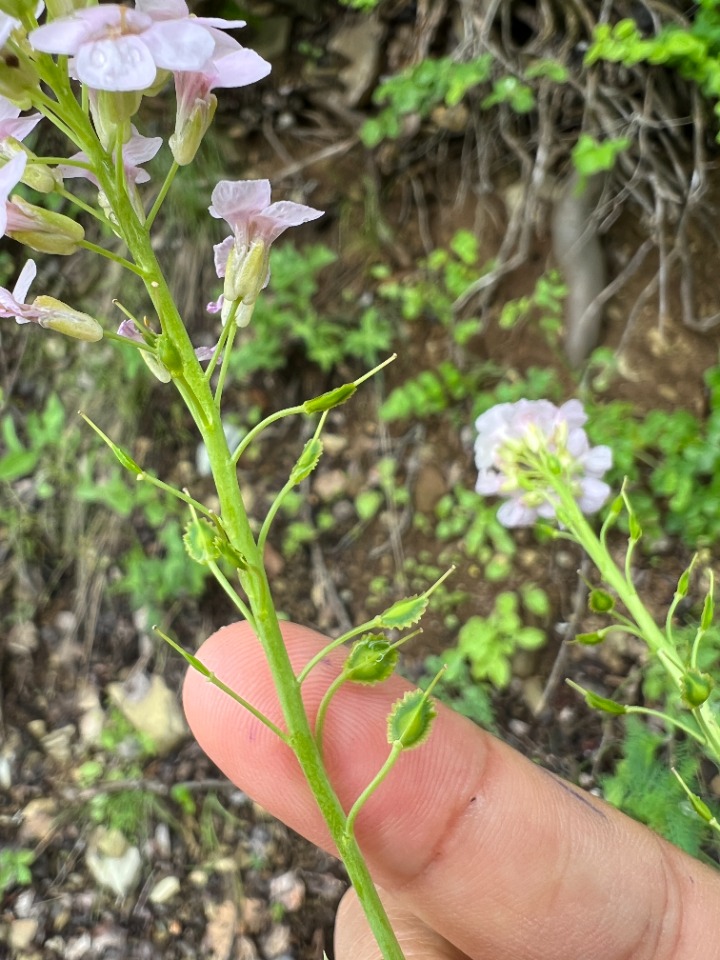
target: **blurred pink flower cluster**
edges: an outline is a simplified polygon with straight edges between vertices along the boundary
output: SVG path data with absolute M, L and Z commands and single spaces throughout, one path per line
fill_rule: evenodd
M 591 447 L 584 426 L 587 416 L 579 400 L 570 400 L 559 407 L 547 400 L 530 401 L 522 399 L 514 403 L 499 404 L 482 414 L 476 421 L 475 461 L 479 474 L 476 486 L 478 494 L 507 498 L 498 511 L 498 520 L 507 527 L 531 526 L 539 517 L 548 519 L 555 516 L 557 496 L 545 472 L 550 469 L 569 486 L 581 510 L 588 515 L 599 510 L 609 496 L 610 488 L 601 478 L 612 465 L 612 451 L 606 446 Z

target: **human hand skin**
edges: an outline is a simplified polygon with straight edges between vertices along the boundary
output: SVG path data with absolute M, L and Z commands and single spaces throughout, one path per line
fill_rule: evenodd
M 428 741 L 404 755 L 358 816 L 356 833 L 409 960 L 720 960 L 720 875 L 607 805 L 537 766 L 441 704 Z M 332 842 L 292 752 L 248 712 L 191 669 L 184 684 L 185 713 L 198 742 L 225 774 L 264 808 L 316 844 L 333 851 Z M 392 703 L 409 688 L 402 678 L 394 677 L 374 687 L 344 684 L 333 699 L 325 721 L 324 753 L 330 777 L 346 810 L 387 759 L 386 719 Z M 201 648 L 197 656 L 212 672 L 281 727 L 283 722 L 261 646 L 245 622 L 219 630 Z M 379 960 L 380 955 L 352 892 L 340 904 L 336 935 L 336 960 Z M 339 672 L 345 657 L 342 649 L 323 659 L 302 685 L 311 720 L 328 685 Z M 328 641 L 318 633 L 286 623 L 282 630 L 296 672 Z

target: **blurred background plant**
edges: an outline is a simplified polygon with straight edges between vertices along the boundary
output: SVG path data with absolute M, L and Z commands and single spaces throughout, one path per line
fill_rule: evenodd
M 589 572 L 577 551 L 540 530 L 511 533 L 496 521 L 496 505 L 474 493 L 471 422 L 491 406 L 520 399 L 584 400 L 592 442 L 613 447 L 612 487 L 627 479 L 644 538 L 634 560 L 638 585 L 662 623 L 680 572 L 696 549 L 710 567 L 716 565 L 720 510 L 720 371 L 714 325 L 720 312 L 716 279 L 717 49 L 718 2 L 699 3 L 688 13 L 641 3 L 584 1 L 580 18 L 558 0 L 493 4 L 317 0 L 300 10 L 278 1 L 269 12 L 247 9 L 247 43 L 266 42 L 276 73 L 260 92 L 219 107 L 220 134 L 205 146 L 197 176 L 182 178 L 157 240 L 197 344 L 214 342 L 204 303 L 219 292 L 207 249 L 217 237 L 205 211 L 216 174 L 269 175 L 284 197 L 306 196 L 329 214 L 298 243 L 273 250 L 271 282 L 233 354 L 229 429 L 239 439 L 267 414 L 348 380 L 397 349 L 398 361 L 329 419 L 325 458 L 300 499 L 289 497 L 266 553 L 280 607 L 292 618 L 338 634 L 405 592 L 420 592 L 453 563 L 458 569 L 435 595 L 425 631 L 404 653 L 407 676 L 424 684 L 443 661 L 450 664 L 438 690 L 454 707 L 573 781 L 593 789 L 697 855 L 717 860 L 715 844 L 667 770 L 674 764 L 687 784 L 713 806 L 720 779 L 689 742 L 650 720 L 597 718 L 560 682 L 568 673 L 607 697 L 663 709 L 678 698 L 629 637 L 612 637 L 597 649 L 570 644 L 574 635 L 598 627 L 585 602 Z M 181 673 L 152 638 L 152 624 L 173 628 L 189 649 L 231 615 L 221 594 L 186 557 L 180 540 L 186 512 L 149 485 L 129 479 L 75 414 L 81 408 L 151 473 L 204 494 L 207 481 L 192 427 L 132 351 L 80 347 L 3 322 L 0 337 L 0 627 L 3 634 L 0 780 L 8 795 L 0 818 L 28 808 L 28 783 L 43 797 L 63 788 L 94 793 L 81 807 L 85 826 L 121 830 L 130 842 L 151 849 L 163 824 L 174 846 L 160 861 L 186 885 L 195 865 L 230 857 L 239 832 L 244 838 L 242 861 L 199 888 L 222 902 L 232 883 L 266 898 L 273 857 L 293 864 L 292 846 L 240 797 L 171 786 L 216 778 L 189 744 L 165 758 L 140 746 L 130 759 L 117 753 L 132 735 L 104 699 L 109 682 L 139 670 L 163 674 L 176 689 Z M 582 364 L 569 364 L 563 349 L 573 284 L 553 250 L 552 213 L 574 176 L 600 188 L 582 223 L 604 247 L 603 323 Z M 10 899 L 32 882 L 49 903 L 75 867 L 74 839 L 56 806 L 56 840 L 18 839 L 14 820 L 1 818 L 0 889 Z M 274 425 L 240 471 L 251 517 L 262 517 L 301 441 L 303 426 Z M 116 326 L 117 274 L 71 261 L 61 274 L 41 263 L 42 284 Z M 109 722 L 105 739 L 89 750 L 80 737 L 78 694 L 88 680 Z M 53 760 L 41 738 L 66 724 L 74 729 L 69 759 Z M 678 612 L 691 638 L 701 613 L 693 593 Z M 17 268 L 6 245 L 0 259 L 1 284 L 11 284 Z M 183 917 L 191 942 L 201 944 L 207 922 Z M 164 106 L 158 99 L 144 132 L 162 133 Z M 717 635 L 710 633 L 702 669 L 716 670 Z M 123 285 L 123 304 L 141 316 L 143 307 Z M 146 791 L 103 786 L 126 781 L 150 783 Z M 298 940 L 313 938 L 290 912 Z M 46 727 L 37 737 L 27 729 L 40 718 Z M 149 166 L 160 184 L 161 159 Z M 622 524 L 613 543 L 623 552 Z

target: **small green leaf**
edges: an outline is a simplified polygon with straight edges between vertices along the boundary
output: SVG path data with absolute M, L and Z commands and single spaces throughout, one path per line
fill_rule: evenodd
M 388 741 L 392 744 L 401 743 L 405 750 L 419 745 L 426 740 L 430 732 L 432 721 L 436 715 L 436 710 L 425 692 L 417 690 L 407 692 L 394 706 L 388 718 Z
M 378 625 L 385 628 L 392 628 L 403 629 L 419 622 L 428 605 L 428 598 L 424 594 L 405 598 L 397 602 L 378 616 L 377 621 Z
M 604 639 L 604 634 L 598 630 L 593 632 L 579 633 L 575 635 L 574 639 L 577 643 L 590 646 L 602 643 Z

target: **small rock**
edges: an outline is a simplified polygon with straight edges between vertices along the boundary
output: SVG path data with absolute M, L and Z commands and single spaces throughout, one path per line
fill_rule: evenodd
M 364 17 L 358 20 L 345 22 L 340 28 L 338 32 L 328 43 L 328 49 L 343 58 L 345 65 L 340 68 L 337 75 L 344 91 L 336 95 L 343 105 L 351 108 L 355 107 L 363 101 L 374 86 L 379 72 L 380 54 L 384 31 L 383 25 L 379 20 L 369 17 Z
M 240 936 L 236 942 L 234 960 L 259 960 L 259 954 L 253 941 L 245 936 Z
M 31 841 L 39 841 L 45 838 L 53 829 L 56 812 L 55 802 L 50 798 L 37 798 L 29 802 L 22 811 L 22 823 L 19 830 L 19 839 L 24 842 Z
M 27 918 L 15 920 L 11 922 L 9 931 L 8 942 L 11 950 L 18 951 L 27 949 L 33 941 L 37 933 L 39 925 L 37 919 Z
M 6 648 L 12 654 L 19 656 L 28 656 L 37 651 L 39 643 L 38 630 L 35 624 L 30 621 L 25 621 L 14 624 L 8 632 L 6 640 Z
M 14 913 L 17 918 L 21 919 L 25 919 L 32 916 L 33 908 L 35 901 L 35 893 L 31 890 L 24 890 L 16 897 L 14 907 Z
M 149 900 L 155 904 L 163 904 L 169 902 L 180 892 L 181 886 L 179 879 L 175 876 L 168 876 L 163 878 L 155 884 L 149 894 Z
M 290 928 L 283 924 L 275 924 L 266 936 L 261 938 L 261 949 L 264 956 L 269 960 L 276 960 L 288 952 L 291 944 L 291 937 Z
M 79 936 L 70 940 L 65 944 L 64 960 L 86 960 L 90 953 L 92 946 L 92 938 L 88 932 L 84 932 Z
M 79 737 L 84 746 L 93 746 L 99 743 L 105 720 L 105 714 L 102 708 L 97 690 L 91 684 L 84 684 L 78 689 L 77 700 L 78 706 L 82 712 L 78 725 Z
M 85 854 L 86 863 L 91 874 L 100 886 L 111 891 L 120 897 L 124 897 L 136 887 L 141 875 L 141 856 L 138 848 L 130 845 L 122 833 L 116 829 L 108 830 L 101 827 L 92 835 Z
M 72 756 L 71 745 L 76 733 L 75 725 L 69 724 L 60 728 L 53 730 L 41 737 L 41 744 L 47 755 L 60 764 L 64 764 L 68 763 Z
M 123 683 L 111 683 L 106 690 L 111 700 L 136 729 L 151 739 L 158 754 L 163 755 L 169 752 L 188 736 L 188 729 L 186 725 L 175 694 L 169 690 L 162 677 L 156 674 L 149 677 L 145 674 L 137 673 Z
M 226 900 L 218 904 L 207 904 L 206 911 L 208 918 L 208 922 L 203 943 L 204 955 L 211 960 L 229 960 L 234 940 L 237 920 L 237 908 L 234 900 Z
M 343 470 L 337 469 L 332 470 L 328 470 L 316 475 L 313 485 L 313 491 L 321 500 L 326 503 L 338 498 L 346 491 L 347 485 L 347 475 Z
M 271 901 L 282 905 L 287 912 L 296 912 L 303 905 L 305 898 L 305 886 L 303 882 L 294 871 L 289 871 L 270 880 L 269 888 Z
M 27 730 L 35 739 L 40 740 L 47 732 L 47 728 L 43 719 L 35 719 L 27 723 Z
M 447 483 L 440 469 L 433 464 L 424 464 L 419 468 L 414 489 L 414 503 L 417 510 L 426 513 L 432 513 L 440 499 L 447 493 Z
M 267 923 L 268 915 L 267 909 L 263 900 L 258 898 L 248 897 L 242 901 L 241 910 L 242 929 L 249 934 L 256 934 L 260 932 Z

